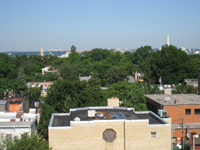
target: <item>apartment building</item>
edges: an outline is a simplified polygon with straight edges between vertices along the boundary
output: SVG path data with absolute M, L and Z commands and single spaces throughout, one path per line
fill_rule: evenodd
M 98 107 L 86 107 L 80 108 L 70 109 L 70 113 L 58 113 L 52 114 L 48 129 L 49 142 L 50 146 L 55 150 L 78 149 L 83 149 L 100 150 L 104 149 L 115 150 L 139 150 L 143 149 L 164 150 L 169 150 L 171 147 L 171 118 L 167 118 L 163 119 L 154 113 L 150 111 L 135 111 L 134 108 L 119 107 L 119 99 L 113 98 L 108 100 L 108 106 Z

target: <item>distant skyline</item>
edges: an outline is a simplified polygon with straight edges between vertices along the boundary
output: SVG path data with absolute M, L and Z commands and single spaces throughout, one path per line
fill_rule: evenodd
M 51 49 L 69 49 L 73 44 L 80 50 L 98 48 L 137 48 L 142 46 L 149 45 L 153 48 L 159 48 L 167 43 L 167 34 L 169 34 L 169 38 L 170 44 L 178 47 L 193 48 L 200 48 L 200 0 L 136 0 L 126 0 L 122 1 L 118 0 L 103 0 L 99 1 L 91 0 L 57 0 L 59 1 L 51 0 L 0 0 L 0 51 L 40 51 L 40 47 L 43 46 L 45 51 Z

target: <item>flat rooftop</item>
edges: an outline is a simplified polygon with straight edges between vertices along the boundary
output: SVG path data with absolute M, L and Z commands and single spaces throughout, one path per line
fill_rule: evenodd
M 154 113 L 147 111 L 136 112 L 135 113 L 134 108 L 116 107 L 103 107 L 105 108 L 99 107 L 82 107 L 84 108 L 72 109 L 71 108 L 70 113 L 68 113 L 52 114 L 52 117 L 49 125 L 53 127 L 57 127 L 70 126 L 70 121 L 74 121 L 75 118 L 80 118 L 80 121 L 85 121 L 104 120 L 116 120 L 120 119 L 129 120 L 142 120 L 147 119 L 149 120 L 149 124 L 166 124 L 166 122 L 164 121 L 156 115 Z M 89 118 L 88 115 L 88 110 L 90 110 L 95 111 L 100 114 L 105 114 L 110 117 L 95 117 Z
M 174 94 L 170 95 L 162 94 L 148 94 L 144 96 L 160 104 L 165 105 L 170 105 L 168 106 L 173 105 L 200 105 L 200 95 L 194 94 Z
M 36 120 L 32 121 L 25 121 L 11 122 L 0 122 L 0 128 L 11 128 L 15 127 L 18 128 L 16 127 L 23 128 L 27 128 L 31 127 L 31 126 L 35 121 Z

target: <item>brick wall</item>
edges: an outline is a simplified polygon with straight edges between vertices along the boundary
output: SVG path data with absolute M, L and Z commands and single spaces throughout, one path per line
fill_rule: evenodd
M 171 146 L 171 126 L 162 126 L 156 125 L 152 126 L 151 124 L 149 127 L 147 120 L 132 121 L 128 121 L 124 122 L 124 120 L 114 121 L 92 122 L 87 122 L 83 123 L 83 122 L 72 123 L 72 128 L 71 128 L 49 129 L 49 143 L 53 150 L 65 150 L 69 149 L 70 150 L 74 149 L 89 150 L 87 149 L 94 150 L 124 150 L 122 149 L 130 150 L 134 149 L 135 150 L 147 149 L 158 150 L 169 150 Z M 107 129 L 113 129 L 116 133 L 116 139 L 112 142 L 106 142 L 103 138 L 103 132 Z M 157 134 L 156 139 L 151 139 L 151 132 L 156 132 Z
M 21 111 L 20 106 L 22 104 L 10 104 L 10 109 L 9 107 L 10 111 L 8 112 L 16 112 L 14 111 L 18 112 Z
M 184 123 L 199 123 L 200 121 L 200 114 L 196 114 L 194 113 L 194 109 L 200 109 L 200 105 L 179 105 L 177 106 L 163 106 L 163 110 L 164 109 L 168 111 L 168 116 L 172 118 L 172 124 L 177 124 L 182 123 L 182 115 L 184 115 Z M 187 109 L 191 109 L 191 114 L 189 115 L 185 114 L 185 110 Z

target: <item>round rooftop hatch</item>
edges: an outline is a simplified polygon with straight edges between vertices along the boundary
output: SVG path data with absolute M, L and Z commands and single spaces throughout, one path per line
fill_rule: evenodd
M 116 138 L 116 132 L 112 129 L 106 129 L 103 133 L 103 139 L 107 142 L 113 142 Z

